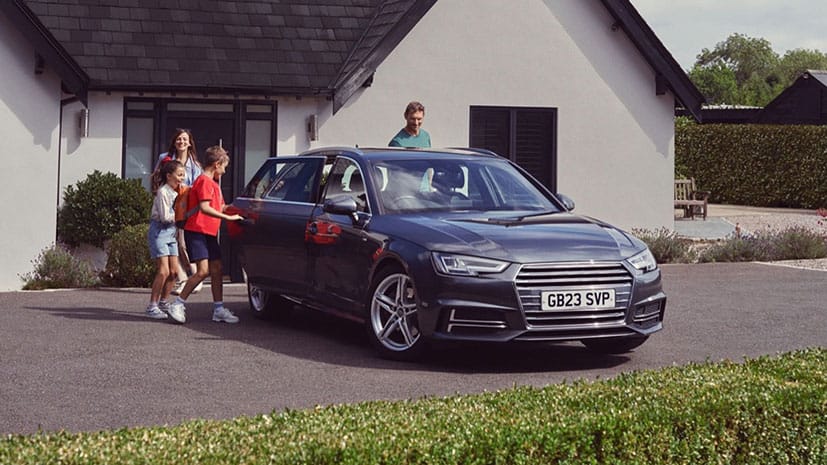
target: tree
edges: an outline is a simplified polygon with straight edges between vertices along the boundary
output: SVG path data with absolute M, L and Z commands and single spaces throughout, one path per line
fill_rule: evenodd
M 719 64 L 730 68 L 735 74 L 736 81 L 740 86 L 755 75 L 768 77 L 778 64 L 779 58 L 767 40 L 762 38 L 751 38 L 742 34 L 735 33 L 731 35 L 723 42 L 719 42 L 713 50 L 703 49 L 697 58 L 695 66 L 707 66 Z
M 710 104 L 719 104 L 736 102 L 739 100 L 738 93 L 738 86 L 735 76 L 735 72 L 730 68 L 721 63 L 704 66 L 695 66 L 689 73 L 689 77 Z
M 695 64 L 688 74 L 690 78 L 702 93 L 709 104 L 725 104 L 763 107 L 794 82 L 801 73 L 809 69 L 827 69 L 827 55 L 817 50 L 798 49 L 786 52 L 783 58 L 773 51 L 769 42 L 762 38 L 752 38 L 742 34 L 734 33 L 724 41 L 719 43 L 711 50 L 704 48 L 697 56 Z
M 806 70 L 827 70 L 827 55 L 817 50 L 795 49 L 786 52 L 779 62 L 778 69 L 778 74 L 782 79 L 791 83 Z

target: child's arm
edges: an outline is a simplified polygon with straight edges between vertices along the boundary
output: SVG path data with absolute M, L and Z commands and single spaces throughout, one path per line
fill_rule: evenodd
M 161 211 L 163 212 L 163 216 L 160 218 L 161 222 L 169 224 L 175 222 L 175 212 L 173 208 L 175 197 L 174 191 L 168 191 L 165 189 L 159 189 L 158 195 L 161 199 Z
M 207 200 L 202 200 L 199 204 L 200 210 L 205 214 L 214 217 L 229 221 L 237 221 L 245 219 L 240 215 L 228 215 L 213 208 L 210 204 L 210 199 L 205 199 Z

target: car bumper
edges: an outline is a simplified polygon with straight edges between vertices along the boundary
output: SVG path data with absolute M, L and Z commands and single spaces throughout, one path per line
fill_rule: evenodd
M 667 296 L 662 291 L 660 270 L 642 274 L 621 263 L 589 264 L 556 264 L 539 267 L 515 267 L 494 278 L 437 277 L 423 286 L 417 283 L 421 304 L 419 314 L 421 328 L 426 336 L 434 339 L 466 341 L 567 341 L 597 338 L 649 335 L 662 329 Z M 615 289 L 616 306 L 608 309 L 590 309 L 550 311 L 540 309 L 540 292 L 565 288 Z

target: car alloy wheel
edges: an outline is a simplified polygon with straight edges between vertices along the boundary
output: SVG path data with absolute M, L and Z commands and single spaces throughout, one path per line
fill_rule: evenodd
M 250 283 L 247 277 L 246 271 L 242 270 L 245 282 L 247 283 L 248 299 L 250 307 L 254 315 L 258 318 L 265 319 L 269 319 L 285 315 L 289 307 L 288 303 L 281 297 Z
M 412 280 L 405 273 L 393 270 L 381 274 L 376 280 L 377 284 L 372 289 L 370 305 L 369 332 L 375 345 L 383 355 L 389 358 L 404 360 L 409 360 L 419 355 L 424 345 L 423 338 L 418 325 L 416 293 Z

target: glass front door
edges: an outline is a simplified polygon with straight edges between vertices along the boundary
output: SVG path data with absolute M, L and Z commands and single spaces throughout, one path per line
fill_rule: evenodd
M 227 171 L 221 178 L 222 193 L 227 204 L 231 203 L 266 157 L 275 154 L 276 102 L 209 101 L 138 98 L 127 98 L 125 104 L 125 126 L 123 160 L 123 177 L 128 178 L 139 178 L 148 190 L 151 174 L 155 167 L 159 154 L 167 151 L 171 139 L 177 128 L 189 129 L 195 140 L 199 160 L 203 163 L 206 149 L 214 144 L 222 147 L 230 154 L 230 164 Z M 222 254 L 225 273 L 234 281 L 242 280 L 240 267 L 234 258 L 235 254 L 228 241 L 222 241 Z

